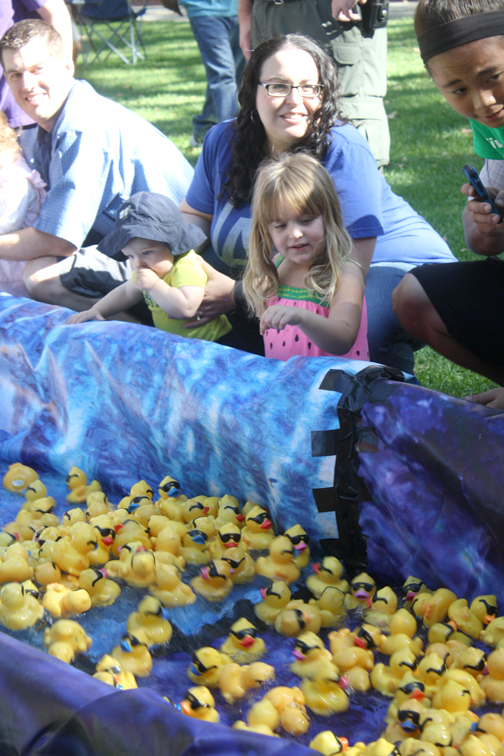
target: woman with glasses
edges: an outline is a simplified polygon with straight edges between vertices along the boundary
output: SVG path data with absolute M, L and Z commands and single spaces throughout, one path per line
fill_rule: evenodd
M 339 196 L 344 222 L 353 242 L 353 255 L 367 275 L 368 336 L 371 359 L 412 373 L 414 367 L 413 342 L 400 326 L 392 310 L 391 301 L 392 292 L 407 271 L 418 264 L 455 261 L 450 249 L 431 226 L 402 199 L 394 194 L 380 173 L 366 141 L 353 126 L 342 121 L 339 115 L 336 66 L 330 57 L 310 39 L 298 34 L 268 39 L 256 47 L 246 68 L 239 96 L 240 109 L 236 119 L 217 125 L 208 133 L 187 195 L 180 207 L 188 222 L 196 223 L 207 233 L 211 246 L 203 256 L 214 268 L 206 268 L 210 278 L 199 313 L 200 320 L 188 326 L 195 327 L 222 313 L 229 313 L 237 336 L 241 338 L 240 348 L 261 354 L 262 341 L 242 309 L 240 279 L 247 257 L 251 204 L 256 170 L 264 158 L 287 151 L 304 151 L 321 161 L 330 174 Z

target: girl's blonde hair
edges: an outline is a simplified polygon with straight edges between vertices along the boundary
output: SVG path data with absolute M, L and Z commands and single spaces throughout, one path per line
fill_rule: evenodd
M 21 150 L 15 130 L 10 127 L 4 113 L 0 111 L 0 154 L 7 152 L 11 152 L 14 160 L 21 154 Z
M 344 227 L 338 197 L 329 173 L 317 160 L 305 153 L 284 153 L 277 158 L 264 161 L 258 169 L 252 203 L 252 225 L 249 246 L 249 255 L 243 281 L 244 294 L 251 309 L 258 315 L 266 309 L 266 302 L 277 294 L 279 283 L 277 269 L 273 261 L 275 254 L 268 225 L 276 218 L 280 208 L 288 207 L 295 215 L 322 216 L 325 232 L 325 242 L 319 250 L 304 279 L 305 285 L 311 296 L 318 296 L 323 304 L 329 305 L 338 287 L 342 265 L 349 259 L 353 242 Z

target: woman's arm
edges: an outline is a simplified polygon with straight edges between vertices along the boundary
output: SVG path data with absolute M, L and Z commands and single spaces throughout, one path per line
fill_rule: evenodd
M 351 257 L 362 265 L 365 274 L 367 275 L 371 264 L 376 244 L 376 237 L 368 237 L 364 238 L 353 239 L 353 241 Z
M 328 319 L 302 308 L 279 305 L 270 306 L 263 314 L 260 322 L 261 334 L 270 327 L 281 331 L 287 325 L 297 325 L 312 342 L 321 349 L 332 354 L 346 354 L 353 346 L 357 337 L 360 325 L 365 285 L 364 275 L 360 266 L 348 261 L 343 265 L 339 287 L 332 300 Z
M 129 308 L 141 301 L 142 297 L 142 293 L 134 286 L 132 282 L 127 281 L 114 289 L 89 309 L 73 315 L 67 320 L 67 324 L 74 324 L 94 320 L 102 321 L 109 317 Z
M 195 316 L 202 301 L 204 292 L 203 286 L 183 286 L 179 288 L 171 286 L 161 279 L 151 269 L 138 269 L 136 273 L 134 286 L 141 291 L 147 291 L 154 300 L 168 316 L 178 319 L 186 319 Z
M 210 230 L 213 217 L 214 216 L 200 212 L 191 207 L 184 198 L 179 205 L 179 209 L 181 212 L 186 223 L 189 223 L 198 226 L 206 235 L 208 240 L 210 236 Z

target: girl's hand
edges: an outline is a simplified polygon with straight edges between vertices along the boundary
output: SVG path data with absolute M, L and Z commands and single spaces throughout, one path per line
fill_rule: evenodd
M 200 263 L 208 278 L 203 299 L 198 309 L 198 319 L 185 324 L 183 328 L 197 328 L 224 314 L 231 312 L 235 307 L 234 289 L 235 285 L 235 281 L 229 277 L 217 271 L 203 259 L 200 259 Z
M 463 397 L 468 401 L 484 405 L 490 408 L 504 409 L 504 388 L 495 388 L 476 395 Z
M 65 322 L 68 324 L 74 324 L 93 320 L 104 321 L 105 319 L 96 307 L 92 307 L 92 308 L 73 315 Z
M 273 328 L 279 331 L 284 329 L 288 325 L 300 325 L 303 319 L 303 315 L 304 311 L 300 308 L 281 305 L 274 305 L 267 308 L 260 319 L 260 332 L 262 336 L 266 330 Z
M 160 280 L 158 275 L 153 271 L 149 268 L 140 268 L 136 271 L 135 278 L 135 287 L 140 290 L 149 292 L 150 290 L 157 281 Z
M 504 222 L 499 220 L 499 216 L 494 213 L 491 204 L 474 199 L 466 204 L 466 208 L 467 212 L 471 213 L 472 220 L 481 234 L 494 236 L 504 234 Z M 489 194 L 496 203 L 504 218 L 504 192 L 500 192 L 496 189 L 492 187 L 486 187 Z M 468 183 L 461 186 L 461 192 L 468 197 L 475 197 L 475 189 Z

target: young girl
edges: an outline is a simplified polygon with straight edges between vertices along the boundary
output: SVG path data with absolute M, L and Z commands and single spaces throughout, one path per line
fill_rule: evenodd
M 277 159 L 268 161 L 260 167 L 255 185 L 252 206 L 252 225 L 249 246 L 249 257 L 243 282 L 244 292 L 250 307 L 260 318 L 260 326 L 264 339 L 266 357 L 286 360 L 293 356 L 321 356 L 340 355 L 355 359 L 368 360 L 367 319 L 364 295 L 365 281 L 361 265 L 350 258 L 351 240 L 343 225 L 338 198 L 332 180 L 323 166 L 311 156 L 301 153 L 284 153 Z
M 475 193 L 470 184 L 464 184 L 461 191 L 470 198 L 463 214 L 465 237 L 469 249 L 487 259 L 439 266 L 423 266 L 408 273 L 394 293 L 394 308 L 404 328 L 452 361 L 504 385 L 504 262 L 496 257 L 504 251 L 504 224 L 492 210 L 491 205 L 473 200 Z M 481 175 L 482 181 L 504 214 L 504 130 L 504 0 L 420 0 L 415 13 L 415 29 L 422 59 L 435 84 L 454 110 L 468 118 L 473 131 L 475 153 L 486 159 Z M 468 399 L 495 407 L 504 407 L 504 389 L 496 389 Z
M 0 110 L 0 235 L 14 232 L 32 225 L 38 217 L 45 195 L 45 184 L 36 170 L 30 170 L 22 155 L 15 131 L 8 125 L 6 116 Z M 0 283 L 21 281 L 25 262 L 0 260 Z

